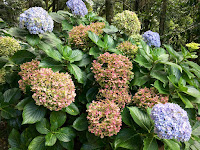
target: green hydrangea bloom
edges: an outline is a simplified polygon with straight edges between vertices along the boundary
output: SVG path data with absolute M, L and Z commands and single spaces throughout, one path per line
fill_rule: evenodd
M 200 44 L 192 42 L 185 45 L 191 50 L 195 50 L 200 49 Z
M 17 40 L 11 37 L 0 37 L 0 58 L 1 56 L 5 56 L 9 57 L 13 55 L 14 55 L 14 53 L 21 49 L 21 47 Z
M 5 68 L 1 68 L 0 71 L 0 84 L 4 84 L 5 82 L 5 78 L 6 72 Z
M 141 28 L 141 24 L 135 12 L 130 11 L 126 10 L 121 13 L 118 13 L 113 19 L 113 25 L 114 25 L 120 30 L 124 32 L 125 34 L 130 35 L 139 34 Z

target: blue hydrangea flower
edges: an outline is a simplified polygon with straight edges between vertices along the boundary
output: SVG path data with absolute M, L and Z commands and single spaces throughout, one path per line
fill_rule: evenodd
M 40 7 L 33 7 L 31 8 L 30 8 L 20 15 L 19 22 L 20 20 L 19 27 L 22 28 L 27 28 L 31 34 L 38 34 L 46 32 L 52 32 L 53 30 L 54 24 L 52 19 L 50 15 L 48 15 L 47 11 Z
M 151 115 L 152 120 L 154 120 L 155 125 L 154 132 L 158 134 L 158 136 L 162 139 L 176 139 L 179 141 L 183 141 L 181 142 L 187 141 L 190 139 L 192 130 L 187 114 L 187 112 L 181 108 L 178 104 L 168 103 L 164 104 L 157 104 L 152 108 Z
M 150 31 L 146 31 L 142 36 L 143 37 L 145 42 L 150 46 L 152 45 L 156 47 L 160 47 L 161 43 L 160 41 L 160 37 L 158 33 L 157 32 L 153 32 L 149 30 Z
M 70 10 L 71 8 L 72 13 L 76 15 L 82 16 L 86 16 L 84 15 L 88 14 L 88 12 L 87 8 L 85 4 L 82 0 L 68 0 L 66 3 L 67 6 Z

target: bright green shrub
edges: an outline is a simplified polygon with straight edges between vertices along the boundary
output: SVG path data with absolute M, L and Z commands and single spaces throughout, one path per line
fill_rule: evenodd
M 11 56 L 16 52 L 21 49 L 21 47 L 17 40 L 13 39 L 15 38 L 9 37 L 0 37 L 0 56 L 5 56 L 9 57 Z
M 141 28 L 141 24 L 135 12 L 129 11 L 130 10 L 126 10 L 121 13 L 116 14 L 114 18 L 113 19 L 113 25 L 114 25 L 120 30 L 124 32 L 125 34 L 130 35 L 139 34 Z

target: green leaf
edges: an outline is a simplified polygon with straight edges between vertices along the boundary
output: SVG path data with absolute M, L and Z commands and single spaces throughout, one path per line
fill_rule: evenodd
M 21 95 L 21 91 L 17 88 L 11 88 L 13 89 L 8 89 L 8 90 L 4 92 L 3 97 L 4 95 L 4 102 L 12 103 L 16 102 L 20 99 Z
M 62 44 L 62 41 L 59 39 L 61 38 L 59 38 L 52 32 L 50 33 L 46 32 L 45 34 L 44 32 L 42 39 L 41 40 L 45 43 L 51 46 L 51 47 L 55 47 L 59 44 Z
M 84 54 L 81 61 L 80 61 L 75 64 L 79 66 L 79 67 L 83 67 L 86 66 L 91 63 L 91 60 L 88 54 Z
M 37 137 L 33 139 L 28 147 L 28 150 L 46 150 L 45 145 L 45 137 L 43 136 L 37 136 Z
M 104 42 L 99 38 L 99 36 L 94 33 L 90 31 L 88 31 L 88 36 L 94 43 L 100 47 L 105 48 L 106 48 L 106 46 Z
M 168 147 L 169 146 L 170 149 L 175 150 L 180 150 L 180 147 L 178 143 L 172 140 L 164 139 L 163 138 L 164 145 L 165 143 Z
M 123 110 L 122 115 L 121 113 L 122 117 L 122 121 L 127 125 L 131 127 L 132 125 L 133 127 L 133 120 L 130 114 L 130 112 L 128 108 L 126 106 Z
M 56 143 L 57 139 L 56 135 L 51 133 L 50 131 L 45 137 L 46 140 L 45 145 L 46 146 L 52 146 Z
M 25 98 L 18 103 L 15 107 L 15 108 L 19 110 L 23 110 L 25 105 L 33 99 L 31 97 L 27 97 Z
M 14 28 L 10 28 L 8 32 L 9 34 L 15 37 L 19 37 L 23 39 L 28 33 L 29 35 L 28 30 L 22 29 L 15 27 Z
M 191 61 L 186 61 L 188 62 L 183 62 L 186 64 L 197 70 L 199 73 L 200 71 L 200 66 L 198 64 Z
M 62 23 L 62 21 L 66 20 L 64 19 L 66 18 L 61 15 L 55 12 L 52 12 L 48 14 L 52 17 L 52 19 L 58 23 Z
M 64 109 L 63 110 L 69 114 L 75 116 L 79 114 L 79 110 L 77 106 L 73 103 L 72 102 L 69 106 Z
M 114 48 L 114 44 L 115 45 L 113 38 L 109 35 L 107 33 L 104 37 L 104 41 L 107 46 L 105 47 L 110 48 Z
M 118 32 L 118 30 L 115 26 L 111 25 L 103 29 L 104 32 L 108 34 L 113 34 L 117 32 Z
M 12 61 L 16 64 L 22 64 L 23 63 L 32 61 L 33 58 L 34 60 L 36 56 L 32 53 L 26 50 L 22 50 L 18 51 L 10 58 L 11 60 Z
M 88 127 L 88 122 L 86 117 L 88 116 L 85 114 L 81 114 L 81 116 L 76 119 L 73 123 L 73 128 L 77 130 L 78 131 L 83 131 L 87 129 Z
M 74 141 L 72 140 L 69 142 L 64 142 L 60 141 L 60 144 L 65 148 L 68 150 L 74 150 Z
M 143 150 L 158 150 L 158 145 L 155 138 L 152 136 L 150 137 L 146 137 L 144 140 L 144 146 Z
M 60 141 L 67 142 L 71 141 L 72 139 L 76 137 L 76 135 L 73 129 L 69 127 L 64 127 L 60 129 L 56 132 L 56 136 Z
M 65 59 L 65 60 L 69 60 L 70 55 L 72 55 L 72 51 L 71 47 L 67 46 L 66 45 L 63 49 L 63 50 L 62 54 Z
M 153 86 L 160 92 L 158 93 L 165 94 L 169 94 L 169 91 L 163 87 L 163 84 L 158 80 L 155 81 Z
M 65 122 L 67 117 L 65 112 L 61 111 L 55 111 L 51 112 L 50 116 L 51 130 L 55 130 L 62 126 Z
M 71 56 L 70 54 L 69 59 L 70 63 L 73 63 L 75 61 L 80 61 L 83 57 L 83 52 L 79 50 L 73 50 Z
M 131 86 L 134 85 L 140 86 L 143 85 L 148 81 L 149 81 L 149 76 L 147 75 L 143 75 L 143 74 L 139 72 L 135 72 L 135 76 L 133 81 L 131 82 Z
M 190 71 L 189 67 L 185 65 L 181 65 L 181 66 L 184 71 L 188 76 L 189 80 L 190 79 L 195 77 Z
M 29 34 L 26 36 L 26 40 L 31 46 L 35 46 L 35 45 L 39 44 L 40 39 L 38 35 L 36 34 Z
M 184 86 L 188 89 L 186 91 L 182 91 L 185 93 L 194 97 L 199 98 L 200 96 L 200 91 L 195 88 L 192 86 Z
M 174 56 L 172 57 L 180 61 L 183 59 L 183 56 L 182 56 L 178 53 L 169 45 L 164 45 L 164 46 L 170 54 L 172 56 Z
M 9 145 L 13 148 L 20 148 L 21 143 L 20 140 L 20 134 L 17 130 L 13 128 L 10 134 L 9 135 L 8 139 Z
M 133 150 L 137 150 L 141 149 L 142 145 L 141 137 L 140 137 L 138 133 L 136 133 L 133 129 L 129 128 L 125 128 L 121 130 L 120 131 L 117 135 L 114 142 L 114 148 L 117 149 L 119 147 Z
M 91 49 L 90 47 L 89 54 L 90 55 L 94 56 L 94 58 L 98 58 L 101 53 L 102 55 L 102 53 L 98 47 L 92 47 Z
M 97 87 L 93 87 L 89 89 L 86 94 L 86 98 L 88 102 L 92 102 L 96 97 L 96 95 L 98 92 L 98 88 Z
M 51 49 L 48 49 L 44 50 L 48 56 L 52 58 L 57 61 L 62 61 L 62 56 L 59 52 L 59 51 Z
M 140 63 L 138 64 L 146 68 L 150 69 L 152 66 L 151 62 L 149 62 L 146 58 L 139 54 L 137 54 L 135 59 L 133 60 L 138 63 Z
M 76 78 L 79 83 L 83 83 L 83 74 L 81 70 L 77 65 L 73 64 L 68 64 L 67 67 L 71 74 L 73 74 L 75 78 Z
M 33 124 L 42 120 L 42 118 L 44 118 L 46 111 L 46 110 L 43 106 L 39 106 L 35 105 L 35 103 L 33 102 L 31 102 L 27 104 L 24 108 L 22 116 L 23 116 L 23 120 L 22 124 Z
M 0 70 L 8 61 L 8 60 L 4 58 L 0 57 Z
M 199 136 L 200 134 L 199 130 L 200 132 L 200 122 L 198 121 L 196 121 L 196 122 L 192 128 L 192 135 L 194 135 Z
M 157 79 L 164 83 L 164 87 L 168 82 L 167 75 L 167 73 L 163 71 L 151 71 L 150 74 L 153 78 Z
M 130 111 L 130 113 L 134 121 L 142 128 L 148 131 L 149 132 L 151 128 L 152 127 L 150 118 L 147 114 L 140 110 L 136 107 L 128 107 L 128 108 Z
M 36 123 L 36 128 L 39 133 L 44 134 L 48 134 L 50 130 L 50 125 L 47 119 L 45 118 L 44 117 L 41 121 Z
M 184 104 L 185 104 L 185 108 L 194 108 L 192 104 L 189 99 L 186 98 L 188 97 L 186 97 L 182 94 L 178 92 L 177 92 L 179 97 L 180 97 Z
M 56 61 L 53 59 L 49 57 L 45 57 L 47 58 L 42 59 L 39 65 L 39 67 L 46 68 L 51 68 L 54 72 L 62 70 L 63 66 L 63 64 L 57 61 Z
M 70 23 L 69 22 L 68 20 L 63 20 L 62 23 L 62 30 L 64 31 L 65 30 L 70 31 L 73 27 L 74 26 Z
M 177 64 L 170 62 L 159 62 L 165 64 L 166 64 L 179 69 L 180 71 L 181 73 L 182 71 L 182 67 Z
M 1 116 L 6 119 L 9 119 L 17 117 L 17 112 L 18 114 L 17 110 L 16 110 L 12 107 L 3 107 L 5 108 L 1 108 Z

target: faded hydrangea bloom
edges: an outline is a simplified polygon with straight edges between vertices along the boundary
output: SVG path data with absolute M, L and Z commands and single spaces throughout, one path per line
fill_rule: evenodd
M 35 71 L 39 69 L 39 64 L 40 62 L 36 60 L 31 60 L 33 61 L 24 63 L 21 65 L 20 66 L 21 71 L 18 73 L 21 77 L 22 79 L 18 81 L 19 85 L 19 87 L 25 94 L 26 92 L 26 87 L 31 85 L 31 77 L 32 79 L 34 72 L 35 74 Z
M 126 34 L 128 35 L 132 35 L 139 34 L 141 28 L 141 24 L 136 14 L 134 14 L 136 13 L 128 10 L 126 10 L 121 13 L 118 13 L 113 19 L 113 23 L 118 29 L 122 31 Z
M 144 39 L 144 40 L 147 44 L 147 45 L 151 46 L 152 45 L 156 47 L 160 47 L 161 46 L 160 37 L 158 33 L 157 32 L 153 32 L 149 30 L 150 31 L 147 31 L 142 35 Z
M 146 108 L 148 107 L 152 108 L 155 104 L 162 103 L 164 104 L 168 102 L 168 96 L 164 96 L 164 95 L 158 93 L 158 95 L 156 92 L 154 87 L 150 88 L 151 89 L 144 87 L 146 88 L 143 88 L 139 89 L 137 93 L 136 92 L 134 96 L 133 97 L 133 103 L 135 103 L 138 107 L 142 108 Z
M 104 138 L 104 136 L 111 136 L 115 135 L 120 131 L 122 124 L 122 119 L 120 114 L 120 110 L 119 108 L 114 102 L 110 101 L 105 101 L 101 100 L 103 101 L 93 101 L 90 105 L 88 111 L 87 109 L 88 114 L 87 118 L 89 121 L 90 126 L 89 124 L 88 130 L 92 133 L 93 133 L 97 136 L 99 136 L 102 138 Z
M 33 7 L 31 8 L 30 8 L 20 15 L 20 19 L 19 17 L 20 25 L 19 23 L 20 28 L 27 28 L 31 34 L 41 34 L 47 32 L 52 32 L 53 30 L 54 24 L 52 19 L 50 15 L 48 15 L 48 12 L 42 8 L 40 7 Z
M 100 85 L 101 86 L 107 89 L 113 89 L 124 88 L 128 88 L 128 84 L 130 80 L 131 80 L 133 76 L 132 67 L 132 62 L 126 57 L 122 55 L 113 54 L 109 54 L 108 52 L 105 53 L 100 55 L 97 60 L 94 60 L 92 64 L 93 65 L 92 70 L 95 75 L 94 76 L 96 80 Z
M 101 30 L 105 27 L 105 23 L 101 22 L 96 22 L 98 23 L 93 23 L 87 26 L 83 26 L 82 24 L 78 26 L 73 27 L 73 28 L 69 33 L 69 41 L 71 45 L 76 47 L 78 48 L 82 48 L 84 50 L 92 46 L 90 45 L 93 44 L 88 36 L 88 31 L 91 31 L 98 35 L 102 34 L 103 32 L 103 30 Z
M 35 93 L 32 96 L 36 103 L 36 105 L 42 105 L 47 108 L 51 110 L 58 111 L 69 106 L 71 103 L 75 101 L 75 97 L 76 95 L 75 90 L 75 86 L 72 80 L 70 75 L 68 73 L 64 73 L 54 72 L 49 68 L 42 68 L 39 70 L 35 71 L 32 78 L 31 79 L 31 91 Z
M 85 3 L 81 0 L 68 0 L 66 3 L 67 7 L 71 10 L 74 15 L 83 16 L 87 15 L 88 13 L 87 7 L 86 7 Z
M 132 43 L 128 41 L 124 41 L 126 42 L 123 42 L 117 46 L 117 48 L 122 54 L 126 56 L 131 60 L 133 60 L 135 56 L 136 52 L 137 54 L 138 48 L 137 46 L 132 44 Z
M 5 56 L 9 57 L 13 55 L 14 55 L 14 53 L 21 49 L 21 47 L 17 40 L 11 37 L 0 37 L 0 58 L 1 56 Z
M 6 77 L 6 72 L 5 68 L 1 68 L 0 71 L 0 84 L 4 84 L 6 82 L 5 75 Z
M 118 88 L 120 89 L 115 89 L 111 90 L 107 89 L 100 89 L 98 94 L 97 99 L 103 99 L 103 98 L 108 101 L 111 101 L 118 105 L 119 108 L 123 109 L 125 106 L 125 105 L 130 103 L 131 101 L 131 95 L 129 93 L 128 89 L 122 88 Z
M 155 126 L 155 131 L 161 139 L 176 139 L 179 141 L 184 142 L 189 140 L 191 136 L 192 129 L 187 115 L 187 112 L 181 108 L 178 104 L 168 103 L 164 104 L 157 104 L 152 108 L 151 115 L 152 120 L 154 120 Z

